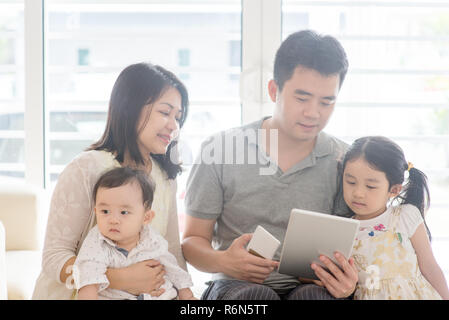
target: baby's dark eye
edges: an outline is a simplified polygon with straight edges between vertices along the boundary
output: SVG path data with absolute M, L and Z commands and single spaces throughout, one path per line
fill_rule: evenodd
M 124 215 L 129 214 L 129 211 L 121 211 L 121 214 Z
M 108 214 L 109 212 L 109 210 L 104 209 L 100 211 L 104 214 Z

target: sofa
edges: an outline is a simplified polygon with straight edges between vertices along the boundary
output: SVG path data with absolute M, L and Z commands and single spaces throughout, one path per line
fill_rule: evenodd
M 0 220 L 3 226 L 0 231 L 4 232 L 3 239 L 0 238 L 0 260 L 0 298 L 5 298 L 5 291 L 9 300 L 26 300 L 31 298 L 36 280 L 41 269 L 41 259 L 46 220 L 46 216 L 48 205 L 46 200 L 47 198 L 44 190 L 26 183 L 21 179 L 5 177 L 0 177 Z M 6 277 L 6 290 L 5 288 L 5 279 Z
M 6 265 L 5 243 L 5 232 L 4 227 L 1 221 L 0 222 L 0 300 L 6 300 L 7 298 Z

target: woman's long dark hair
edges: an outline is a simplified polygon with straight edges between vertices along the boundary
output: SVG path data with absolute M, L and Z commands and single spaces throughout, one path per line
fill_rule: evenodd
M 136 164 L 145 164 L 145 160 L 138 147 L 138 138 L 137 125 L 144 106 L 151 104 L 158 100 L 165 92 L 168 88 L 176 88 L 180 94 L 182 114 L 179 124 L 182 128 L 187 116 L 189 103 L 187 90 L 180 80 L 172 73 L 162 67 L 148 63 L 138 63 L 126 67 L 119 75 L 113 87 L 110 100 L 106 127 L 102 137 L 96 142 L 91 145 L 87 150 L 105 150 L 115 154 L 117 161 L 123 163 L 126 150 L 128 151 L 131 158 Z M 167 174 L 169 179 L 175 179 L 178 174 L 182 171 L 180 164 L 171 162 L 170 155 L 177 142 L 176 140 L 171 142 L 167 149 L 166 154 L 150 154 L 153 158 Z M 150 111 L 147 116 L 149 117 Z
M 402 185 L 404 181 L 404 174 L 408 169 L 409 173 L 408 180 L 402 191 L 395 199 L 401 204 L 411 204 L 418 208 L 423 218 L 424 219 L 425 211 L 430 207 L 430 195 L 426 175 L 421 171 L 413 167 L 409 169 L 409 164 L 406 160 L 402 148 L 390 139 L 380 136 L 370 136 L 360 138 L 354 141 L 347 152 L 343 161 L 342 172 L 346 166 L 346 162 L 361 158 L 376 170 L 384 172 L 389 183 L 389 189 L 394 185 L 398 184 Z M 428 227 L 425 221 L 424 222 L 430 239 L 432 237 Z

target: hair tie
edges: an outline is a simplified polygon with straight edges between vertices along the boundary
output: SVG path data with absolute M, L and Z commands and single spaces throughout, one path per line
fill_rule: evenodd
M 414 167 L 412 163 L 410 162 L 408 162 L 408 166 L 407 171 L 409 171 Z

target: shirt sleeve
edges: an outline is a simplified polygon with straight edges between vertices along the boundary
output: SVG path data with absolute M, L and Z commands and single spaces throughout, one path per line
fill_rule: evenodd
M 99 232 L 97 228 L 95 228 L 90 231 L 83 244 L 79 252 L 73 267 L 73 277 L 76 289 L 79 289 L 87 285 L 95 284 L 99 285 L 98 291 L 101 291 L 105 289 L 110 285 L 106 275 L 107 268 L 109 264 L 107 258 L 108 256 L 101 244 L 102 242 L 98 237 Z
M 91 197 L 89 193 L 90 188 L 86 188 L 86 180 L 85 172 L 75 158 L 63 171 L 59 176 L 58 181 L 53 192 L 50 207 L 43 251 L 42 267 L 44 272 L 50 277 L 61 283 L 60 278 L 60 274 L 63 267 L 67 260 L 76 255 L 76 250 L 82 234 L 90 216 L 91 210 Z
M 172 282 L 174 286 L 178 289 L 188 288 L 193 286 L 193 283 L 190 274 L 179 266 L 176 259 L 174 255 L 170 253 L 167 249 L 167 242 L 162 236 L 158 235 L 153 235 L 158 243 L 159 250 L 162 253 L 156 259 L 164 266 L 168 280 Z
M 407 234 L 410 239 L 413 236 L 417 228 L 420 224 L 424 222 L 421 214 L 418 208 L 411 204 L 407 204 L 402 206 L 400 217 L 399 225 L 401 230 Z
M 223 201 L 222 172 L 222 165 L 216 163 L 215 159 L 222 160 L 222 150 L 219 141 L 223 139 L 221 135 L 216 135 L 204 141 L 201 147 L 200 152 L 191 170 L 187 183 L 185 204 L 186 208 L 186 213 L 191 216 L 203 219 L 217 219 L 223 211 Z

